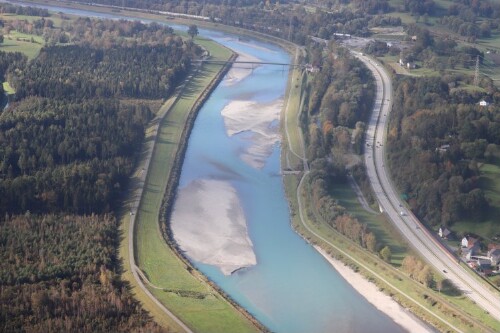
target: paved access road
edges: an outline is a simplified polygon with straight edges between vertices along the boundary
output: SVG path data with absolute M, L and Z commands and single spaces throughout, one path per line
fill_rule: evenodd
M 372 72 L 376 81 L 376 98 L 372 114 L 366 131 L 365 162 L 368 176 L 378 201 L 381 208 L 414 248 L 433 266 L 475 302 L 496 319 L 500 321 L 500 294 L 480 281 L 470 272 L 458 264 L 457 258 L 441 245 L 435 238 L 405 206 L 391 182 L 384 165 L 386 130 L 392 102 L 392 87 L 391 80 L 384 67 L 372 59 L 360 53 L 352 52 L 356 57 L 365 63 Z

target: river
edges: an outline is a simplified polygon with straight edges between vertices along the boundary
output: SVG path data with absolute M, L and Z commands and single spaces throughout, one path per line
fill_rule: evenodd
M 280 143 L 273 140 L 267 150 L 259 151 L 258 164 L 255 155 L 247 157 L 252 147 L 261 143 L 249 129 L 230 135 L 221 111 L 231 102 L 238 101 L 252 102 L 254 108 L 259 108 L 278 105 L 284 96 L 288 77 L 288 69 L 281 66 L 263 65 L 252 70 L 251 74 L 239 82 L 231 82 L 227 79 L 218 86 L 201 110 L 195 123 L 182 169 L 179 192 L 196 182 L 221 182 L 229 185 L 234 189 L 244 216 L 257 261 L 256 265 L 238 271 L 231 275 L 224 275 L 217 267 L 197 262 L 193 264 L 273 332 L 366 332 L 379 333 L 404 332 L 394 321 L 371 305 L 340 276 L 325 259 L 291 229 L 289 209 L 280 174 Z M 215 31 L 200 29 L 200 35 L 214 40 L 234 50 L 267 62 L 290 63 L 290 57 L 285 51 L 274 45 L 249 39 L 239 40 L 237 36 Z M 83 16 L 110 18 L 121 18 L 119 14 L 101 14 L 88 11 L 44 6 L 50 10 Z M 268 127 L 277 131 L 278 123 L 274 120 Z

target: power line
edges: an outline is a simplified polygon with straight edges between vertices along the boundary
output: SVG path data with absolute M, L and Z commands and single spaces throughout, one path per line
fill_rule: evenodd
M 474 83 L 472 83 L 476 86 L 478 86 L 479 82 L 479 56 L 476 57 L 475 73 L 474 78 Z

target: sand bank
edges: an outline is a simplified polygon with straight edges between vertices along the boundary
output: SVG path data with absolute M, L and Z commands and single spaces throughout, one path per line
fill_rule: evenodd
M 246 64 L 234 64 L 226 75 L 224 81 L 223 81 L 225 85 L 232 85 L 238 83 L 251 74 L 254 69 L 258 67 L 258 65 Z M 251 55 L 239 52 L 236 61 L 249 62 L 259 62 L 259 59 Z
M 232 101 L 223 109 L 221 113 L 223 117 L 228 137 L 243 132 L 251 132 L 249 139 L 252 143 L 244 150 L 239 155 L 246 163 L 255 168 L 262 168 L 270 155 L 276 142 L 280 141 L 280 137 L 278 123 L 283 103 L 283 99 L 279 99 L 271 103 L 265 104 L 261 104 L 251 101 Z
M 435 332 L 430 328 L 412 314 L 401 306 L 389 296 L 380 291 L 376 285 L 370 282 L 360 274 L 357 273 L 340 261 L 333 258 L 327 254 L 324 250 L 317 246 L 315 246 L 316 250 L 332 265 L 345 280 L 365 298 L 378 309 L 394 320 L 399 325 L 408 331 L 413 333 L 428 332 Z
M 249 238 L 245 219 L 236 191 L 229 182 L 217 180 L 196 180 L 180 190 L 177 198 L 175 207 L 171 219 L 172 223 L 171 227 L 173 235 L 181 250 L 185 251 L 188 257 L 196 261 L 216 266 L 226 275 L 241 268 L 256 265 L 256 257 L 253 251 L 253 245 Z

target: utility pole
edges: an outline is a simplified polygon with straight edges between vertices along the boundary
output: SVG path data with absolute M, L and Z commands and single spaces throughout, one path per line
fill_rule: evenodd
M 478 86 L 479 82 L 479 56 L 477 56 L 476 59 L 475 72 L 473 85 Z

